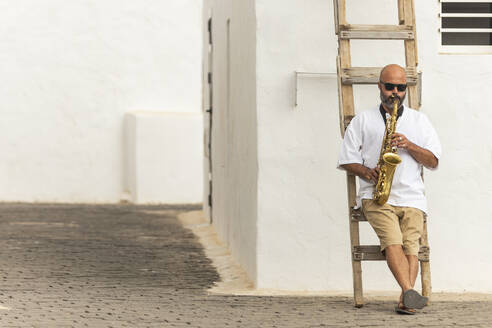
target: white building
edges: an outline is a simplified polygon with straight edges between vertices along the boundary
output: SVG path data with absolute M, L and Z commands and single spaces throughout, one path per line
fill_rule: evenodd
M 2 152 L 0 163 L 0 201 L 115 203 L 122 199 L 142 203 L 198 203 L 202 202 L 203 184 L 202 154 L 203 150 L 201 100 L 201 21 L 202 4 L 200 0 L 132 1 L 106 0 L 45 1 L 28 0 L 17 2 L 3 2 L 0 12 L 1 28 L 1 93 L 0 148 Z
M 109 0 L 43 1 L 29 0 L 1 5 L 2 110 L 0 148 L 0 201 L 113 203 L 125 199 L 137 203 L 185 203 L 212 202 L 212 207 L 204 206 L 218 233 L 257 287 L 295 290 L 350 290 L 352 285 L 349 242 L 345 174 L 335 169 L 340 142 L 335 58 L 337 51 L 332 0 L 176 0 L 137 2 Z M 425 173 L 430 208 L 429 229 L 433 290 L 491 292 L 492 252 L 487 242 L 492 220 L 487 201 L 492 197 L 491 180 L 492 142 L 488 135 L 487 91 L 492 70 L 490 32 L 491 1 L 473 0 L 484 8 L 455 8 L 457 12 L 470 11 L 454 19 L 453 1 L 415 1 L 420 68 L 423 72 L 422 110 L 432 120 L 444 146 L 439 171 Z M 404 65 L 403 44 L 393 41 L 353 41 L 352 60 L 353 66 L 382 66 L 390 62 Z M 397 11 L 395 0 L 348 0 L 348 20 L 355 23 L 396 24 Z M 393 289 L 397 288 L 384 263 L 363 263 L 365 289 Z M 374 85 L 356 87 L 356 110 L 361 110 L 379 101 Z M 376 243 L 373 232 L 366 225 L 361 241 L 365 243 Z M 446 12 L 441 23 L 441 4 Z M 470 34 L 471 27 L 482 30 Z M 473 1 L 459 0 L 467 6 Z
M 206 165 L 211 177 L 211 218 L 217 231 L 258 288 L 271 288 L 291 290 L 352 290 L 345 174 L 335 169 L 340 143 L 336 73 L 337 40 L 334 29 L 333 2 L 324 0 L 244 0 L 238 1 L 206 0 L 204 4 L 204 109 L 212 108 L 211 146 L 211 168 Z M 430 1 L 416 0 L 415 5 L 419 58 L 419 68 L 423 73 L 422 110 L 432 121 L 441 139 L 444 153 L 438 171 L 426 173 L 425 179 L 429 204 L 429 233 L 433 290 L 491 292 L 492 248 L 487 244 L 492 228 L 492 211 L 488 205 L 492 195 L 490 166 L 492 159 L 492 138 L 488 137 L 490 113 L 487 98 L 492 71 L 490 22 L 492 1 L 480 1 L 478 10 L 471 1 Z M 352 41 L 352 66 L 383 66 L 389 63 L 404 65 L 403 41 Z M 361 24 L 397 24 L 397 2 L 392 0 L 349 0 L 347 6 L 348 23 Z M 396 289 L 396 284 L 385 264 L 363 262 L 365 289 Z M 355 92 L 356 112 L 375 105 L 379 98 L 376 86 L 358 86 Z M 362 243 L 377 243 L 374 234 L 367 225 L 362 234 Z M 211 19 L 211 47 L 207 46 L 209 39 L 206 26 Z M 211 73 L 211 83 L 207 84 L 207 72 Z M 296 75 L 295 71 L 315 73 Z M 467 14 L 452 18 L 458 12 Z

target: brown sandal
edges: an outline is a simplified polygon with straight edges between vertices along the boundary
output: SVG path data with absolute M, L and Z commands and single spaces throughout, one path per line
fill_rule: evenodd
M 395 312 L 399 314 L 410 315 L 415 315 L 416 313 L 417 312 L 413 309 L 405 307 L 401 301 L 395 308 Z

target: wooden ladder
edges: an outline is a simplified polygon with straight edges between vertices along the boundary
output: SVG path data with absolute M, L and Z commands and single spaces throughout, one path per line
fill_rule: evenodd
M 337 65 L 340 123 L 342 138 L 346 128 L 355 114 L 354 109 L 353 84 L 378 84 L 381 67 L 351 67 L 350 39 L 395 40 L 404 40 L 407 79 L 408 89 L 407 93 L 409 106 L 415 109 L 420 109 L 419 88 L 420 76 L 417 71 L 417 55 L 414 0 L 398 0 L 398 11 L 399 25 L 357 25 L 347 24 L 346 17 L 346 0 L 334 0 L 335 24 L 335 29 L 338 36 L 338 48 Z M 386 260 L 380 251 L 379 245 L 360 245 L 359 230 L 359 222 L 367 221 L 359 209 L 354 209 L 356 202 L 356 183 L 354 175 L 347 173 L 347 184 L 353 276 L 354 299 L 356 308 L 364 305 L 363 297 L 361 261 Z M 431 287 L 429 253 L 427 234 L 427 218 L 425 217 L 423 234 L 420 241 L 419 259 L 421 268 L 422 295 L 430 297 Z

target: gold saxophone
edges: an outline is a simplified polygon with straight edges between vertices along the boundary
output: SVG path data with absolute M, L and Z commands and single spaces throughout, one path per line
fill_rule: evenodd
M 393 111 L 390 119 L 386 123 L 385 134 L 383 140 L 378 164 L 379 172 L 378 180 L 373 195 L 373 200 L 382 205 L 386 203 L 390 194 L 393 178 L 397 165 L 401 163 L 401 157 L 397 153 L 397 147 L 391 146 L 392 138 L 395 131 L 399 101 L 393 95 Z

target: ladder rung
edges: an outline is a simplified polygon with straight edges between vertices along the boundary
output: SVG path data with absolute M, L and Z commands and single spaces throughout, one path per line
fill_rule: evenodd
M 356 208 L 358 209 L 351 208 L 351 216 L 352 220 L 360 222 L 364 221 L 368 221 L 367 220 L 363 214 L 361 210 L 361 208 Z
M 357 84 L 378 84 L 380 72 L 383 67 L 351 67 L 349 68 L 341 68 L 341 80 L 342 84 L 346 85 Z M 407 67 L 406 69 L 407 85 L 417 85 L 418 75 L 417 71 L 415 67 Z
M 339 33 L 341 39 L 392 39 L 405 40 L 414 39 L 414 33 L 412 25 L 351 25 L 340 25 L 340 35 Z
M 353 261 L 376 261 L 385 260 L 385 256 L 381 253 L 379 245 L 360 245 L 358 246 L 353 246 L 352 257 Z M 429 260 L 429 255 L 430 251 L 429 247 L 425 246 L 421 246 L 420 248 L 418 257 L 419 261 L 428 262 Z

